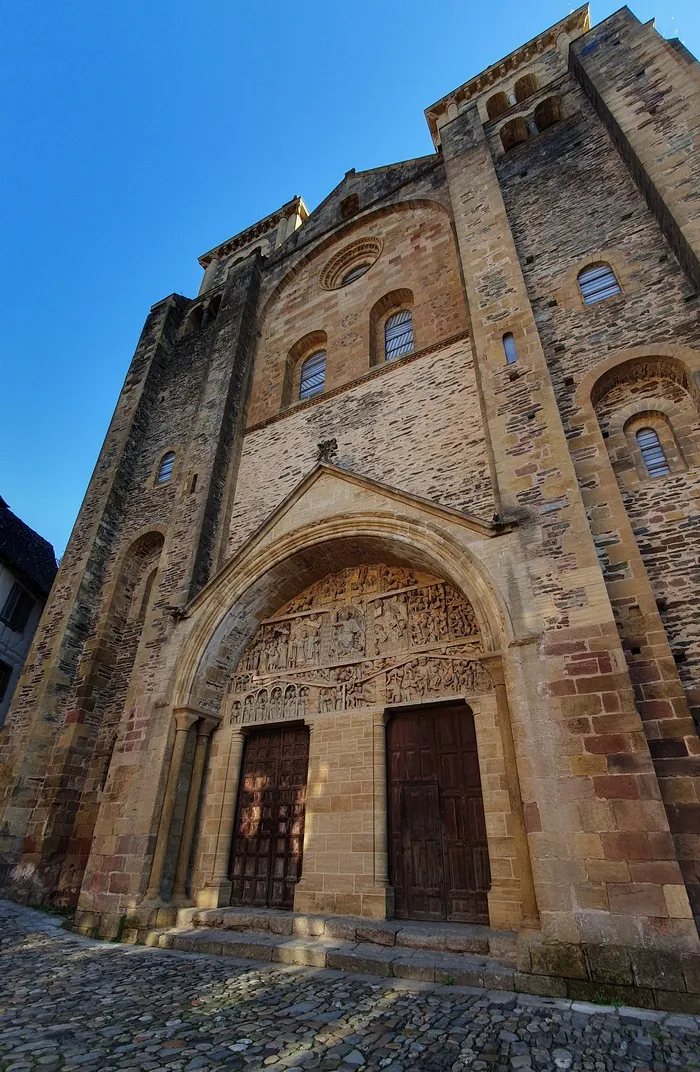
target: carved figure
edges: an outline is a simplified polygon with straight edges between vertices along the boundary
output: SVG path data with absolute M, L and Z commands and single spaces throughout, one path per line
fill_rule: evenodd
M 470 603 L 463 600 L 453 589 L 448 592 L 448 623 L 450 635 L 457 638 L 467 636 L 478 635 L 479 631 L 473 608 Z
M 265 672 L 287 668 L 287 658 L 290 627 L 288 623 L 282 623 L 271 627 L 264 649 L 264 658 L 261 662 L 260 671 Z M 262 665 L 263 660 L 265 665 Z
M 241 723 L 242 711 L 242 706 L 240 701 L 236 701 L 232 704 L 231 711 L 230 724 L 233 725 Z
M 270 702 L 269 719 L 277 720 L 282 717 L 283 709 L 283 698 L 282 689 L 279 687 L 274 687 L 270 696 Z
M 334 626 L 334 637 L 336 650 L 340 656 L 347 656 L 361 651 L 363 647 L 363 637 L 364 631 L 359 611 L 355 608 L 345 608 L 337 611 Z
M 294 718 L 296 714 L 297 702 L 297 691 L 295 685 L 288 685 L 285 690 L 284 697 L 284 706 L 283 710 L 284 718 Z
M 375 606 L 375 616 L 374 621 L 375 639 L 377 650 L 382 652 L 403 650 L 407 645 L 408 623 L 408 608 L 405 596 L 397 596 L 386 599 L 378 600 Z
M 267 690 L 261 689 L 257 694 L 255 706 L 255 717 L 256 721 L 263 721 L 267 718 L 268 696 Z
M 231 717 L 247 722 L 305 717 L 313 696 L 321 711 L 353 710 L 375 704 L 379 689 L 389 703 L 416 701 L 426 696 L 449 696 L 481 691 L 493 687 L 488 676 L 473 655 L 481 642 L 473 608 L 450 584 L 427 574 L 385 565 L 362 564 L 324 577 L 279 610 L 277 619 L 263 624 L 241 659 L 231 681 L 231 694 L 239 697 L 240 709 L 231 703 Z M 270 682 L 267 688 L 251 695 L 247 692 L 261 675 L 277 675 L 278 671 L 287 680 Z M 370 661 L 360 665 L 370 645 Z
M 320 640 L 321 622 L 322 620 L 320 615 L 311 615 L 306 619 L 303 652 L 304 663 L 307 665 L 313 665 L 318 661 L 320 653 Z
M 253 644 L 248 650 L 245 657 L 245 669 L 249 670 L 255 673 L 260 669 L 260 663 L 265 644 L 264 637 L 264 630 L 257 635 Z

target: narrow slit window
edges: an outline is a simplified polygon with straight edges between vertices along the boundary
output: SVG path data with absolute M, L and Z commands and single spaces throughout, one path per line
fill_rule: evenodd
M 167 452 L 162 458 L 160 462 L 156 478 L 156 484 L 160 485 L 168 482 L 171 478 L 173 471 L 175 459 L 175 452 Z
M 662 446 L 655 430 L 647 428 L 637 430 L 636 437 L 644 463 L 650 478 L 655 478 L 670 475 L 670 469 Z
M 411 351 L 414 347 L 412 316 L 411 310 L 407 309 L 396 313 L 389 317 L 385 324 L 385 360 L 389 361 Z
M 516 363 L 518 357 L 517 350 L 513 334 L 512 333 L 508 333 L 503 336 L 503 346 L 507 365 L 508 364 Z
M 621 293 L 621 289 L 614 272 L 609 264 L 604 263 L 589 267 L 580 272 L 578 276 L 578 284 L 585 304 L 588 305 L 596 303 Z
M 322 350 L 311 355 L 304 361 L 301 371 L 299 393 L 299 399 L 308 399 L 324 391 L 325 382 L 326 360 L 326 351 Z

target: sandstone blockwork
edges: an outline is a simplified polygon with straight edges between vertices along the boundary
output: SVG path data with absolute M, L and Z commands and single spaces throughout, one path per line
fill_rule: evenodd
M 347 176 L 311 214 L 299 197 L 199 258 L 205 274 L 198 297 L 169 296 L 152 307 L 0 740 L 0 884 L 17 900 L 75 907 L 81 929 L 121 936 L 126 919 L 165 923 L 179 906 L 250 904 L 314 913 L 479 922 L 519 932 L 519 988 L 698 1012 L 700 884 L 700 68 L 690 54 L 624 8 L 592 29 L 584 6 L 426 109 L 434 153 Z

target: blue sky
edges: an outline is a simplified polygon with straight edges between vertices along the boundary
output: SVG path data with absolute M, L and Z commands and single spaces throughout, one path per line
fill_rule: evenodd
M 422 111 L 429 104 L 567 14 L 570 5 L 546 1 L 493 0 L 489 3 L 357 0 L 353 5 L 306 0 L 293 5 L 276 0 L 247 5 L 238 0 L 24 0 L 4 6 L 0 55 L 3 77 L 2 134 L 3 218 L 0 232 L 3 252 L 2 417 L 0 424 L 0 495 L 62 553 L 85 490 L 149 305 L 172 292 L 195 295 L 201 278 L 196 256 L 266 215 L 298 192 L 313 209 L 352 166 L 359 170 L 428 153 L 432 148 Z M 664 36 L 678 36 L 700 54 L 700 5 L 697 0 L 638 0 L 630 7 L 643 22 L 653 17 Z M 593 3 L 592 20 L 598 23 L 620 5 Z

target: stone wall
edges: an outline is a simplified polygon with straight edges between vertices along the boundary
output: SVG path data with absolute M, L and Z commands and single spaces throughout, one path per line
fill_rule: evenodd
M 235 553 L 319 460 L 319 445 L 334 440 L 337 446 L 329 460 L 347 469 L 489 520 L 494 510 L 485 440 L 482 430 L 477 390 L 468 338 L 385 366 L 330 398 L 322 397 L 304 404 L 275 421 L 248 430 L 244 438 L 236 496 L 230 520 L 229 554 Z
M 466 329 L 467 323 L 449 218 L 438 202 L 399 200 L 392 207 L 392 211 L 367 221 L 360 217 L 350 232 L 344 231 L 330 246 L 326 243 L 298 265 L 262 310 L 264 321 L 256 356 L 248 415 L 248 427 L 275 415 L 288 401 L 285 395 L 285 375 L 289 376 L 292 402 L 298 395 L 298 367 L 310 348 L 306 346 L 289 358 L 300 341 L 318 332 L 323 336 L 311 349 L 323 348 L 327 352 L 325 390 L 331 390 L 369 371 L 374 343 L 370 331 L 381 331 L 381 324 L 371 325 L 371 310 L 389 295 L 396 294 L 398 304 L 409 304 L 413 313 L 414 343 L 418 349 L 433 345 Z M 334 259 L 345 250 L 360 250 L 367 246 L 367 262 L 371 265 L 363 276 L 346 286 L 324 278 Z M 383 354 L 383 339 L 377 340 L 379 352 Z

